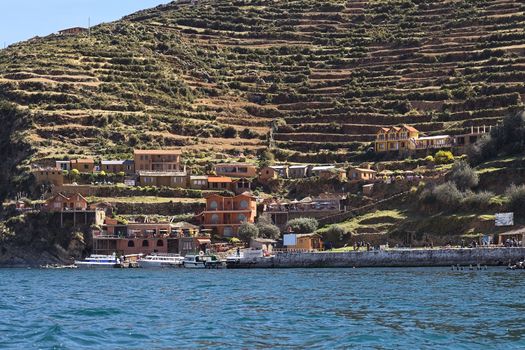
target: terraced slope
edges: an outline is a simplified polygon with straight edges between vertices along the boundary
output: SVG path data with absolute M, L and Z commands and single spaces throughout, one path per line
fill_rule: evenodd
M 272 124 L 270 145 L 275 147 L 279 157 L 297 160 L 345 160 L 366 148 L 378 126 L 408 123 L 427 133 L 460 133 L 470 125 L 494 125 L 508 112 L 522 107 L 525 96 L 525 4 L 517 0 L 407 0 L 341 1 L 335 0 L 255 1 L 202 0 L 168 5 L 130 15 L 117 22 L 95 27 L 90 37 L 63 38 L 54 36 L 22 43 L 0 53 L 0 96 L 30 109 L 35 114 L 32 141 L 42 146 L 40 156 L 64 153 L 127 152 L 134 145 L 186 145 L 204 150 L 235 149 L 254 149 L 266 146 L 265 136 Z M 243 138 L 231 139 L 229 125 L 241 132 Z

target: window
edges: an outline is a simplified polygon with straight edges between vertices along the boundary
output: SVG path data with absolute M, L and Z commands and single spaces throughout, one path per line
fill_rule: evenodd
M 158 240 L 157 243 L 157 247 L 163 247 L 164 245 L 164 241 L 162 240 Z
M 211 223 L 213 224 L 217 224 L 219 221 L 219 215 L 217 214 L 213 214 L 211 217 Z
M 210 204 L 210 209 L 215 210 L 218 208 L 218 203 L 215 201 L 211 201 Z
M 249 205 L 247 200 L 242 200 L 240 203 L 240 208 L 243 209 L 247 209 Z
M 130 240 L 129 239 L 127 246 L 130 247 L 135 247 L 134 241 Z
M 229 237 L 233 236 L 233 231 L 232 227 L 225 227 L 224 230 L 224 236 Z
M 142 247 L 148 247 L 149 245 L 149 241 L 147 240 L 143 240 L 142 245 Z
M 89 169 L 89 165 L 88 164 L 84 164 L 84 169 L 87 170 Z
M 238 214 L 238 219 L 239 223 L 241 223 L 247 221 L 246 218 L 247 217 L 243 214 Z

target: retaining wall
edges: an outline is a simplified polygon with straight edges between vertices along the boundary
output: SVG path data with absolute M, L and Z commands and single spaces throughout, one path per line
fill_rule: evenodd
M 525 258 L 525 248 L 517 247 L 515 248 L 464 248 L 416 250 L 406 249 L 397 249 L 382 251 L 336 253 L 332 252 L 293 253 L 291 252 L 279 253 L 275 256 L 270 258 L 259 258 L 238 267 L 273 268 L 325 267 L 411 267 L 465 265 L 476 264 L 496 266 L 501 265 L 506 265 L 510 262 L 516 262 Z

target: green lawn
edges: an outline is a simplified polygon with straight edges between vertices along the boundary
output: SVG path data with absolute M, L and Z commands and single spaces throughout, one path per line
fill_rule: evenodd
M 344 222 L 335 224 L 341 227 L 348 232 L 353 232 L 360 228 L 384 228 L 388 226 L 393 226 L 396 222 L 404 220 L 407 216 L 403 211 L 397 210 L 379 210 L 374 212 L 368 213 L 361 216 L 356 217 Z M 319 233 L 323 233 L 327 231 L 331 225 L 325 227 L 318 230 Z

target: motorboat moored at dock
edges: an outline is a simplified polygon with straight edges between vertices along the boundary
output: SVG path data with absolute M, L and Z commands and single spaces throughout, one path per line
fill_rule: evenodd
M 178 254 L 150 254 L 138 260 L 138 266 L 142 268 L 175 268 L 184 266 L 183 265 L 184 258 Z
M 189 254 L 184 257 L 183 265 L 185 268 L 202 269 L 206 268 L 211 269 L 215 269 L 220 268 L 224 266 L 224 262 L 218 259 L 215 255 L 211 255 L 199 254 L 200 255 L 193 254 Z
M 112 255 L 92 255 L 82 260 L 75 261 L 75 266 L 82 269 L 88 269 L 109 268 L 116 268 L 121 267 L 121 263 L 120 259 L 116 257 L 116 253 Z

